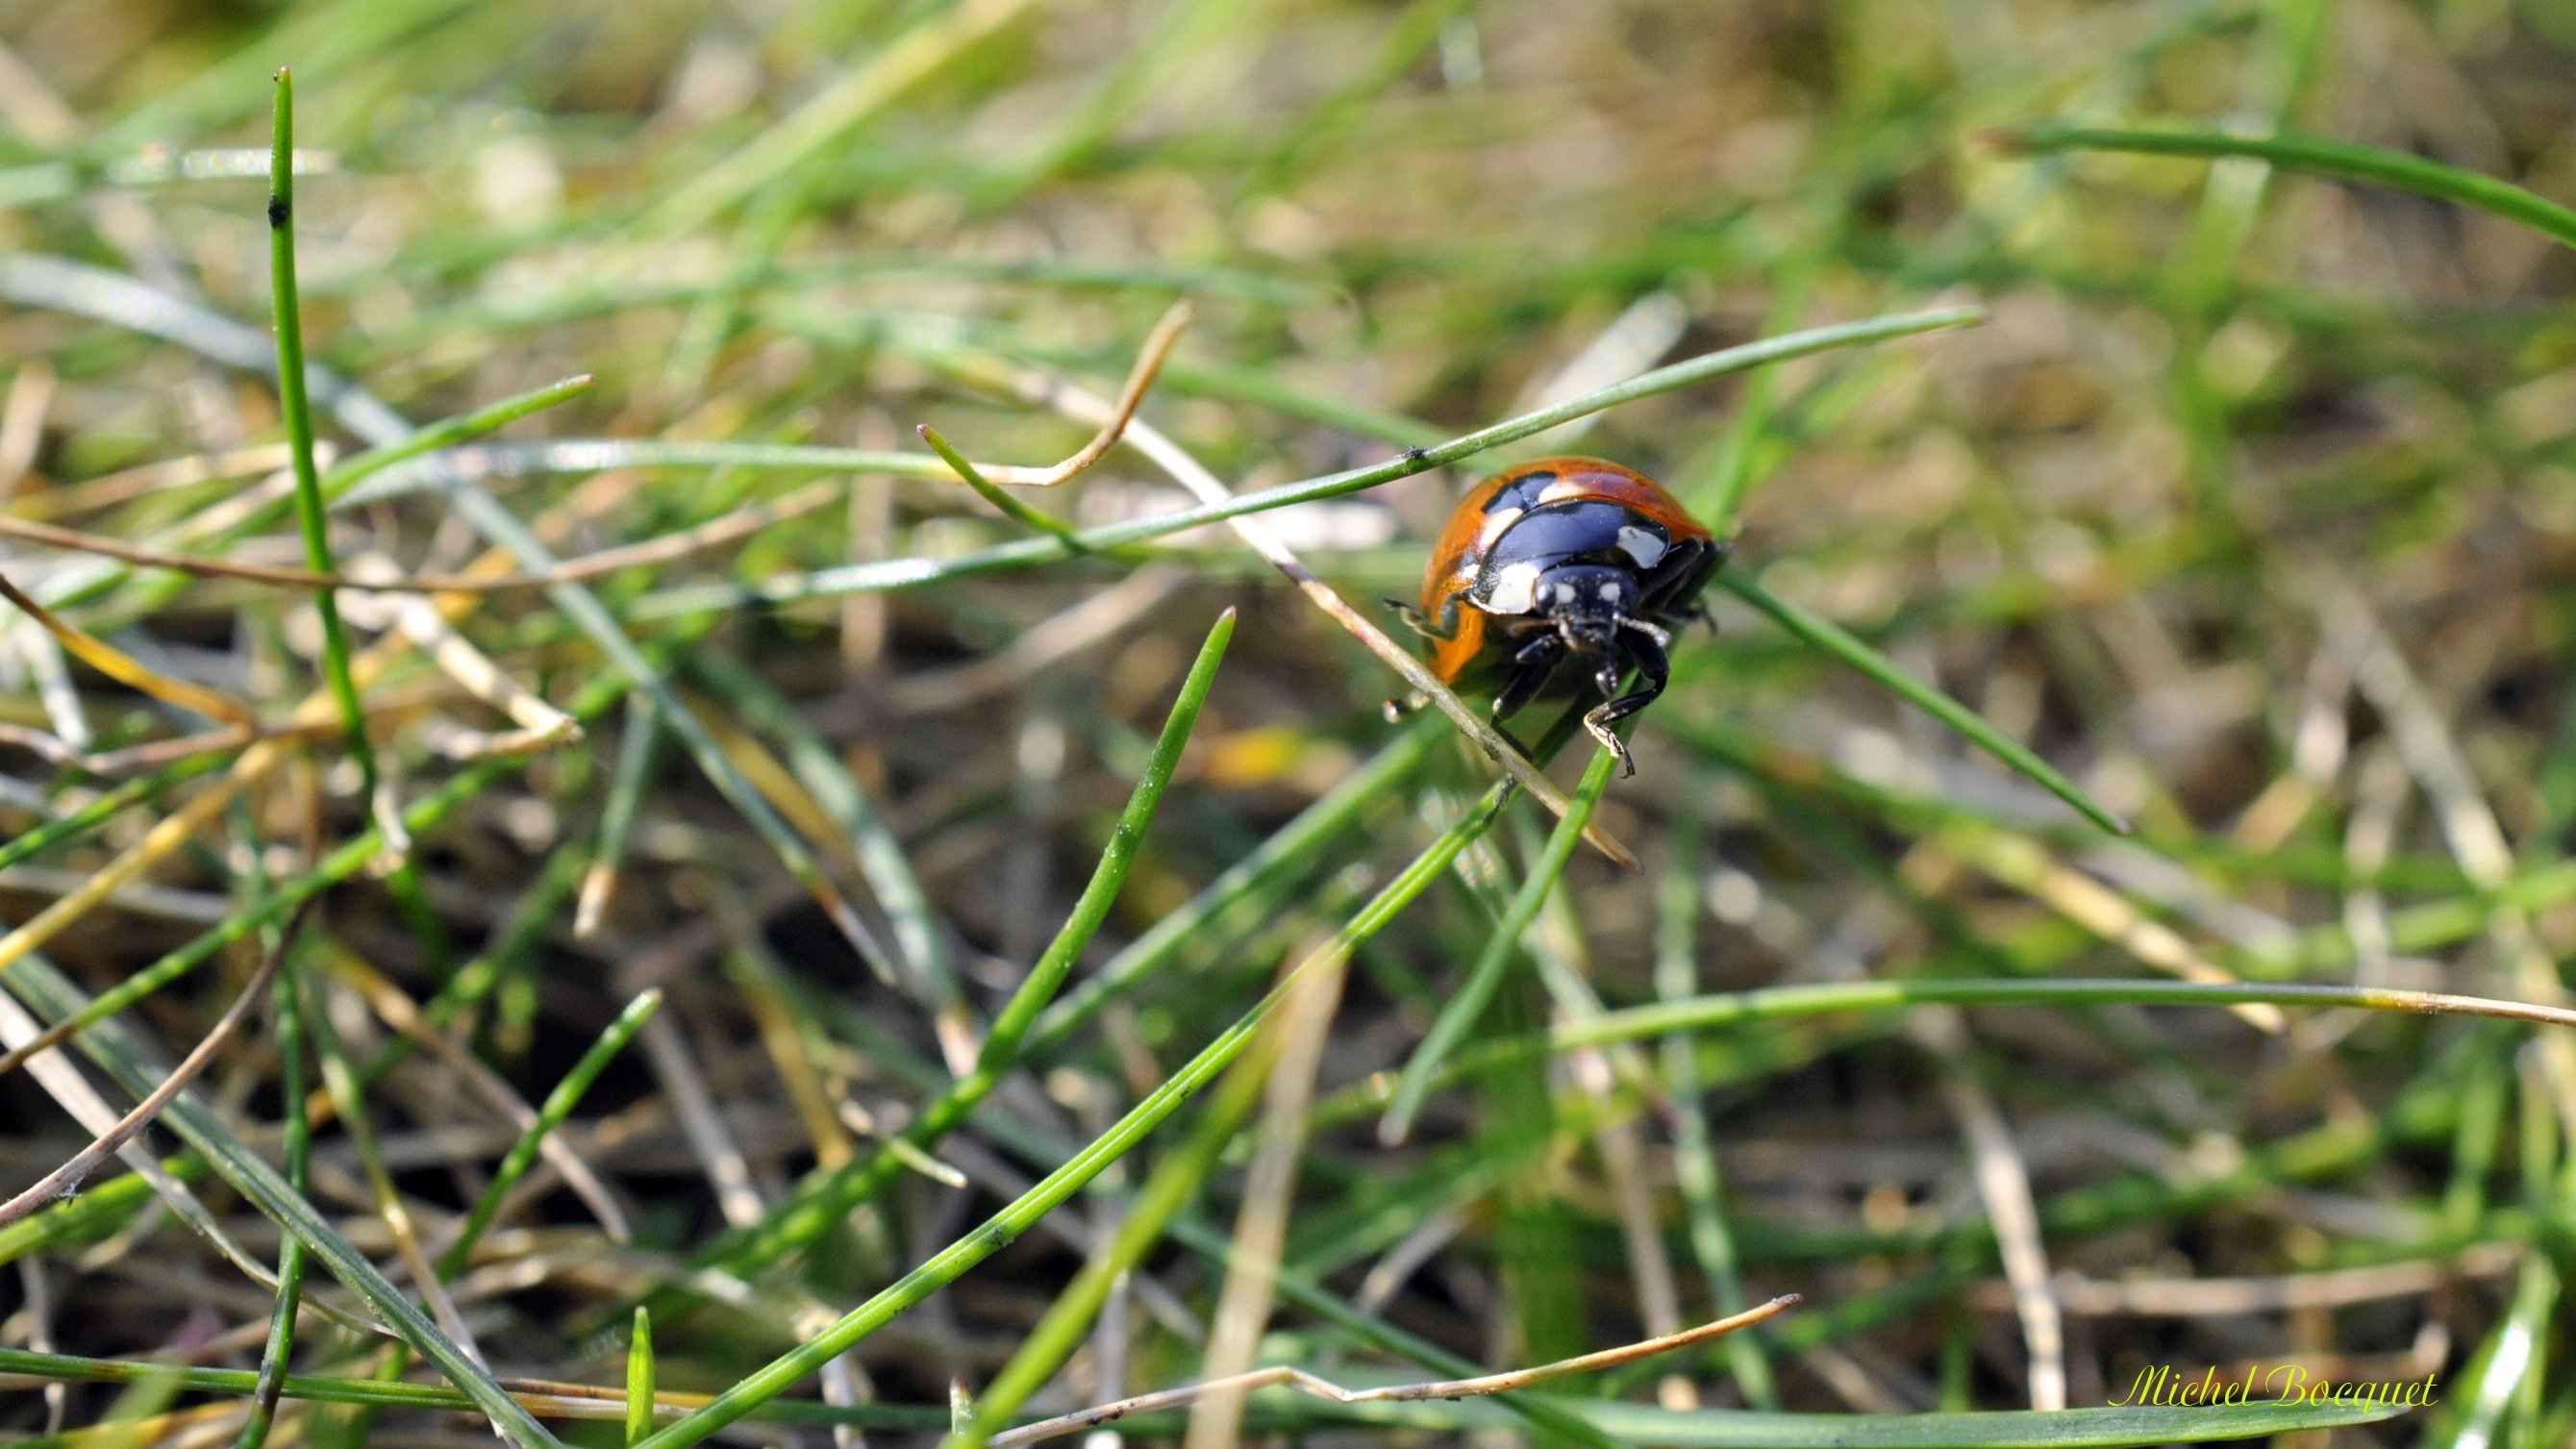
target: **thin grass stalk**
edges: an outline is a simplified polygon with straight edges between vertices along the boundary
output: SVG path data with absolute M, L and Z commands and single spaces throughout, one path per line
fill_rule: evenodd
M 223 766 L 227 762 L 222 755 L 209 753 L 180 761 L 153 774 L 125 782 L 66 815 L 42 823 L 0 844 L 0 870 L 25 861 L 48 849 L 83 838 L 132 805 L 157 799 L 173 787 Z
M 293 93 L 291 69 L 279 69 L 274 79 L 271 188 L 268 213 L 279 391 L 296 483 L 295 504 L 309 570 L 323 575 L 337 572 L 329 541 L 321 481 L 314 459 L 314 436 L 301 331 L 293 235 Z M 313 597 L 322 624 L 324 670 L 349 746 L 362 772 L 361 799 L 373 800 L 377 776 L 362 705 L 350 665 L 349 645 L 333 592 L 321 589 Z
M 2369 146 L 2287 133 L 2264 136 L 2244 136 L 2211 131 L 2126 127 L 2093 127 L 2055 119 L 2021 123 L 1984 132 L 1979 138 L 1992 149 L 2008 154 L 2039 154 L 2081 150 L 2112 151 L 2200 158 L 2247 157 L 2287 170 L 2375 184 L 2469 206 L 2527 225 L 2566 245 L 2576 248 L 2576 211 L 2502 180 L 2416 156 Z
M 460 1227 L 455 1240 L 440 1260 L 438 1277 L 451 1280 L 469 1261 L 473 1248 L 499 1211 L 506 1196 L 532 1168 L 546 1139 L 571 1116 L 593 1083 L 658 1008 L 664 996 L 658 987 L 639 993 L 560 1080 L 539 1109 L 537 1117 L 514 1142 Z
M 1760 366 L 1846 346 L 1862 345 L 1982 322 L 1985 313 L 1974 307 L 1950 307 L 1815 328 L 1701 355 L 1426 448 L 1412 449 L 1388 462 L 1233 495 L 1227 500 L 1076 531 L 1076 540 L 1091 550 L 1104 550 L 1293 505 L 1346 495 L 1457 462 L 1579 417 Z M 1069 556 L 1066 543 L 1050 538 L 1029 538 L 939 560 L 912 558 L 846 565 L 752 585 L 713 585 L 666 590 L 640 599 L 625 612 L 629 619 L 645 619 L 902 588 L 1052 562 Z
M 1380 1142 L 1390 1147 L 1403 1144 L 1442 1064 L 1473 1027 L 1501 985 L 1503 973 L 1520 949 L 1522 939 L 1570 863 L 1574 848 L 1619 762 L 1616 755 L 1601 749 L 1590 763 L 1560 820 L 1488 938 L 1480 954 L 1442 1008 L 1400 1074 L 1391 1104 L 1377 1131 Z
M 1660 1042 L 1664 1090 L 1669 1094 L 1673 1174 L 1693 1252 L 1708 1283 L 1711 1301 L 1719 1315 L 1731 1314 L 1748 1306 L 1738 1249 L 1725 1212 L 1724 1191 L 1707 1114 L 1705 1085 L 1691 1040 L 1677 1033 Z M 1711 780 L 1705 775 L 1685 782 L 1678 796 L 1663 873 L 1657 882 L 1654 986 L 1660 1002 L 1686 1001 L 1697 993 L 1697 930 L 1705 839 L 1705 805 Z M 1777 1408 L 1777 1386 L 1758 1334 L 1729 1335 L 1718 1348 L 1749 1404 L 1758 1409 Z
M 2079 786 L 2023 745 L 1996 730 L 1964 705 L 1917 679 L 1839 625 L 1775 595 L 1737 570 L 1721 570 L 1714 581 L 1770 618 L 1795 637 L 1856 670 L 1907 700 L 2109 831 L 2126 835 L 2130 828 L 2125 821 L 2090 798 Z
M 277 1272 L 279 1285 L 246 1420 L 233 1449 L 264 1449 L 292 1358 L 297 1314 L 309 1251 L 303 1239 L 290 1233 L 281 1235 Z M 299 1002 L 301 992 L 293 974 L 301 968 L 290 956 L 272 987 L 280 1066 L 286 1183 L 298 1195 L 309 1193 L 311 1124 L 305 1109 L 307 1047 Z
M 926 1154 L 1016 1066 L 1030 1032 L 1108 915 L 1175 770 L 1235 625 L 1231 609 L 1217 620 L 1185 680 L 1152 754 L 1087 885 L 1060 930 L 1009 999 L 985 1037 L 974 1070 L 952 1082 L 901 1135 L 913 1147 Z M 821 1237 L 906 1170 L 901 1156 L 881 1150 L 831 1174 L 808 1180 L 756 1228 L 724 1237 L 692 1258 L 695 1264 L 746 1274 L 760 1270 Z
M 685 1449 L 739 1420 L 904 1313 L 1024 1232 L 1030 1224 L 1066 1201 L 1192 1097 L 1243 1052 L 1307 968 L 1304 964 L 1093 1142 L 985 1222 L 840 1319 L 832 1327 L 736 1383 L 709 1404 L 644 1441 L 650 1449 Z M 1480 808 L 1458 824 L 1353 920 L 1348 930 L 1372 933 L 1447 869 L 1457 852 L 1485 830 L 1512 792 L 1498 785 Z M 1044 1002 L 1033 1000 L 1021 1011 L 1007 1011 L 987 1041 L 1015 1048 Z M 1017 1030 L 1005 1028 L 1016 1017 Z

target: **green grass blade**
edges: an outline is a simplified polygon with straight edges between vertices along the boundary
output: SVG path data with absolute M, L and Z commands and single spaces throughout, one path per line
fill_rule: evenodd
M 1726 1215 L 1724 1191 L 1706 1103 L 1706 1088 L 1692 1041 L 1676 1034 L 1660 1042 L 1664 1086 L 1671 1096 L 1672 1171 L 1692 1251 L 1709 1282 L 1711 1304 L 1721 1317 L 1742 1311 L 1750 1302 L 1742 1281 L 1741 1256 Z M 1654 985 L 1659 1001 L 1687 1000 L 1699 992 L 1697 922 L 1701 908 L 1699 884 L 1705 861 L 1707 776 L 1685 783 L 1675 806 L 1670 845 L 1657 886 Z M 1776 1381 L 1758 1333 L 1735 1333 L 1724 1338 L 1719 1349 L 1748 1403 L 1759 1410 L 1778 1407 Z
M 1551 1032 L 1550 1048 L 1559 1051 L 1665 1034 L 1847 1011 L 1886 1010 L 1921 1004 L 1982 1005 L 2108 1005 L 2224 1006 L 2257 1003 L 2313 1008 L 2341 1007 L 2419 1014 L 2478 1016 L 2576 1028 L 2576 1009 L 2388 988 L 2310 983 L 2210 983 L 2155 979 L 2025 979 L 1929 978 L 1800 984 L 1697 997 L 1678 1002 L 1619 1010 Z
M 2000 733 L 1965 706 L 1916 679 L 1848 631 L 1802 607 L 1778 597 L 1737 571 L 1721 570 L 1715 581 L 1775 621 L 1793 636 L 1871 678 L 1928 713 L 2107 830 L 2126 835 L 2130 827 L 2026 747 Z
M 1222 614 L 1204 642 L 1154 748 L 1146 770 L 1119 821 L 1093 877 L 1076 904 L 1066 924 L 993 1023 L 978 1064 L 979 1074 L 1014 1062 L 1026 1038 L 1114 904 L 1153 811 L 1178 764 L 1180 754 L 1214 680 L 1215 670 L 1232 636 L 1237 616 L 1231 607 Z
M 933 427 L 924 423 L 916 429 L 925 443 L 975 492 L 1002 513 L 1029 528 L 1053 536 L 1073 551 L 1088 551 L 1070 525 L 1031 506 L 987 478 Z
M 1373 802 L 1395 796 L 1452 733 L 1447 723 L 1425 715 L 1252 851 L 1226 869 L 1184 905 L 1162 917 L 1071 990 L 1041 1018 L 1030 1042 L 1031 1055 L 1048 1056 L 1112 1000 L 1171 961 L 1187 944 L 1213 930 L 1222 930 L 1230 912 L 1287 884 L 1311 864 L 1320 848 L 1356 825 Z
M 284 1234 L 278 1256 L 278 1287 L 249 1414 L 235 1443 L 235 1449 L 262 1449 L 268 1436 L 290 1362 L 309 1249 L 301 1238 Z M 298 1195 L 309 1191 L 310 1122 L 306 1108 L 305 1043 L 294 962 L 284 962 L 272 987 L 280 1061 L 286 1183 Z
M 1071 1197 L 1197 1093 L 1246 1048 L 1296 983 L 1302 965 L 1100 1136 L 972 1232 L 948 1246 L 799 1347 L 746 1376 L 707 1405 L 644 1441 L 648 1449 L 686 1449 L 737 1421 L 906 1312 L 1006 1244 Z M 1372 933 L 1423 890 L 1489 825 L 1511 792 L 1498 785 L 1479 809 L 1455 826 L 1344 929 Z
M 2283 169 L 2379 185 L 2466 205 L 2533 227 L 2565 245 L 2576 247 L 2576 211 L 2505 181 L 2416 156 L 2375 147 L 2286 133 L 2260 137 L 2164 128 L 2089 127 L 2062 120 L 2041 120 L 1996 129 L 1981 137 L 1993 148 L 2011 154 L 2037 154 L 2084 150 L 2110 151 L 2202 158 L 2243 157 L 2257 159 Z
M 655 1424 L 656 1368 L 649 1310 L 639 1305 L 635 1310 L 629 1346 L 626 1381 L 625 1442 L 630 1446 L 638 1444 L 652 1433 Z
M 293 235 L 292 72 L 281 68 L 274 77 L 271 190 L 268 211 L 279 395 L 290 443 L 295 483 L 295 502 L 308 568 L 316 573 L 337 573 L 329 542 L 321 482 L 314 458 L 314 436 L 301 331 Z M 351 673 L 349 647 L 333 591 L 323 588 L 312 595 L 322 626 L 325 675 L 363 779 L 362 798 L 373 799 L 377 768 L 366 731 L 364 710 Z
M 974 1070 L 953 1082 L 920 1113 L 903 1135 L 909 1146 L 926 1152 L 971 1112 L 1015 1065 L 1030 1031 L 1107 917 L 1175 770 L 1233 631 L 1236 614 L 1228 609 L 1212 629 L 1181 688 L 1151 756 L 1086 887 L 1061 928 L 1008 1001 L 986 1037 Z M 817 1240 L 906 1169 L 896 1152 L 880 1151 L 832 1172 L 809 1178 L 759 1225 L 719 1239 L 692 1261 L 738 1273 L 755 1272 Z
M 1462 460 L 1602 410 L 1795 357 L 1979 323 L 1986 315 L 1976 307 L 1949 307 L 1814 328 L 1704 354 L 1426 448 L 1413 450 L 1384 463 L 1237 494 L 1232 499 L 1076 531 L 1076 540 L 1094 551 L 1137 543 L 1225 520 L 1357 492 Z M 939 560 L 908 558 L 847 565 L 749 586 L 715 585 L 676 588 L 648 596 L 627 611 L 630 618 L 648 618 L 900 588 L 1051 562 L 1067 557 L 1068 544 L 1052 538 L 1030 538 Z
M 208 1160 L 214 1171 L 266 1216 L 306 1244 L 314 1259 L 362 1300 L 371 1312 L 461 1390 L 520 1449 L 560 1449 L 559 1442 L 450 1339 L 361 1253 L 336 1231 L 318 1209 L 190 1095 L 183 1094 L 166 1108 L 160 1120 Z M 81 1050 L 137 1097 L 151 1092 L 164 1074 L 150 1068 L 115 1023 L 105 1023 L 80 1037 Z M 12 985 L 32 1009 L 57 1020 L 76 1014 L 89 1004 L 83 993 L 41 957 L 31 954 L 18 961 Z
M 230 757 L 216 752 L 189 758 L 153 774 L 130 780 L 66 815 L 40 824 L 0 845 L 0 869 L 17 864 L 53 846 L 85 836 L 129 806 L 156 797 L 176 785 L 225 765 Z
M 1613 773 L 1618 758 L 1604 749 L 1596 754 L 1536 861 L 1505 909 L 1476 961 L 1442 1008 L 1404 1068 L 1378 1132 L 1380 1142 L 1392 1147 L 1404 1143 L 1441 1065 L 1479 1019 L 1501 985 L 1504 971 L 1519 951 L 1521 942 L 1570 862 L 1583 830 Z
M 2473 1354 L 2444 1401 L 2441 1421 L 2422 1441 L 2452 1449 L 2484 1449 L 2500 1442 L 2537 1442 L 2519 1434 L 2507 1440 L 2498 1433 L 2508 1419 L 2516 1416 L 2522 1389 L 2535 1378 L 2546 1375 L 2550 1328 L 2561 1285 L 2546 1255 L 2534 1254 L 2521 1265 L 2510 1310 Z
M 534 1120 L 511 1147 L 468 1215 L 456 1239 L 439 1264 L 442 1278 L 453 1278 L 469 1259 L 474 1245 L 492 1221 L 507 1194 L 533 1165 L 546 1137 L 568 1119 L 595 1080 L 660 1006 L 663 992 L 653 987 L 636 996 L 549 1093 Z
M 596 380 L 589 374 L 569 377 L 420 428 L 345 459 L 321 476 L 320 486 L 324 499 L 336 502 L 345 498 L 358 484 L 397 465 L 474 439 L 522 418 L 559 405 L 587 392 Z

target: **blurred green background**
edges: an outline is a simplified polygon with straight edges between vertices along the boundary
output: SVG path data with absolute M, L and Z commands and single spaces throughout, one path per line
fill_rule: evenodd
M 1409 595 L 1447 507 L 1502 461 L 1597 452 L 1738 529 L 1735 569 L 1842 625 L 2058 766 L 2140 832 L 2116 842 L 1729 597 L 1683 647 L 1598 820 L 1649 868 L 1577 857 L 1478 1039 L 1697 992 L 1879 978 L 2232 975 L 2547 999 L 2576 948 L 2576 257 L 2539 232 L 2455 204 L 2273 172 L 2258 162 L 2007 153 L 1986 129 L 2042 117 L 2303 132 L 2434 159 L 2576 201 L 2576 11 L 2566 0 L 1159 0 L 1159 3 L 18 3 L 0 7 L 0 477 L 18 512 L 127 539 L 183 525 L 223 494 L 83 481 L 275 443 L 280 418 L 254 369 L 99 274 L 255 330 L 270 313 L 263 186 L 271 71 L 291 64 L 304 333 L 313 356 L 417 423 L 573 375 L 589 390 L 506 437 L 789 444 L 913 452 L 931 422 L 975 459 L 1042 464 L 1086 431 L 978 385 L 1004 365 L 1110 388 L 1179 295 L 1197 317 L 1141 413 L 1240 491 L 1372 464 L 1654 366 L 1763 335 L 1953 301 L 1982 325 L 1856 349 L 1631 404 L 1468 463 L 1267 518 L 1345 596 Z M 1543 816 L 1515 815 L 1360 955 L 1321 1054 L 1282 1250 L 1293 1274 L 1488 1366 L 1541 1362 L 1699 1321 L 1736 1295 L 1801 1292 L 1760 1348 L 1708 1347 L 1567 1391 L 1814 1412 L 2098 1406 L 2146 1368 L 2303 1364 L 2337 1380 L 2448 1379 L 2430 1411 L 2301 1444 L 2566 1443 L 2576 1431 L 2560 1279 L 2576 1254 L 2576 1057 L 2499 1023 L 2059 1005 L 1811 1018 L 1467 1073 L 1400 1150 L 1373 1133 L 1370 1083 L 1401 1069 L 1537 854 Z M 1027 530 L 926 471 L 473 465 L 566 556 L 663 536 L 826 479 L 829 506 L 596 588 L 767 791 L 750 736 L 796 766 L 773 797 L 876 927 L 952 960 L 969 1014 L 989 1015 L 1039 955 L 1087 878 L 1201 636 L 1228 605 L 1245 611 L 1205 716 L 1087 970 L 1166 916 L 1395 738 L 1397 680 L 1220 528 L 1155 546 L 880 592 L 708 609 L 693 585 L 803 580 L 853 560 L 943 559 Z M 527 1096 L 541 1097 L 621 1001 L 660 983 L 671 1037 L 622 1061 L 566 1131 L 634 1210 L 634 1248 L 614 1248 L 560 1191 L 496 1239 L 465 1298 L 497 1371 L 609 1382 L 602 1316 L 945 1080 L 932 1014 L 877 983 L 683 752 L 611 710 L 423 838 L 418 889 L 360 878 L 310 930 L 362 1046 L 357 961 L 423 999 L 471 959 L 490 973 L 456 1031 Z M 1483 788 L 1485 769 L 1445 743 L 1013 1080 L 954 1154 L 968 1194 L 908 1174 L 778 1282 L 666 1329 L 666 1387 L 718 1389 L 799 1337 L 797 1294 L 838 1311 L 953 1239 L 1174 1071 Z M 256 1364 L 267 1299 L 174 1224 L 97 1223 L 0 1290 L 0 1345 Z M 1122 1208 L 1088 1198 L 856 1355 L 887 1402 L 932 1405 L 1006 1363 Z M 68 617 L 275 714 L 312 686 L 301 600 L 251 585 L 126 582 Z M 282 794 L 228 818 L 157 872 L 172 908 L 86 919 L 47 949 L 95 991 L 223 918 L 298 813 Z M 1054 1413 L 1198 1374 L 1222 1269 L 1167 1245 L 1034 1407 Z M 439 1133 L 453 1074 L 416 1065 L 372 1107 L 398 1182 L 433 1222 L 470 1203 L 498 1146 Z M 533 592 L 459 625 L 514 678 L 559 706 L 616 671 Z M 371 548 L 424 572 L 472 557 L 459 517 L 389 493 L 337 515 L 343 559 Z M 1031 503 L 1078 526 L 1187 506 L 1131 447 Z M 604 798 L 628 771 L 640 806 L 603 935 L 570 929 Z M 7 1182 L 31 1181 L 80 1139 L 27 1081 L 0 1077 Z M 453 701 L 387 727 L 405 798 L 456 774 L 440 730 L 498 717 Z M 1282 1303 L 1259 1362 L 1378 1362 L 1383 1342 Z M 20 746 L 9 750 L 9 829 L 90 799 L 101 783 Z M 0 880 L 22 921 L 146 822 L 134 817 Z M 274 1054 L 243 1046 L 207 1082 L 274 1152 Z M 818 779 L 868 799 L 919 901 L 889 901 Z M 167 716 L 87 675 L 75 681 L 108 750 L 173 732 Z M 1222 1232 L 1248 1194 L 1259 1122 L 1203 1166 L 1198 1210 Z M 37 645 L 13 645 L 0 710 L 15 729 L 60 729 Z M 131 1018 L 179 1053 L 231 998 L 193 983 Z M 380 1260 L 352 1145 L 326 1132 L 317 1160 L 348 1231 Z M 1111 1174 L 1126 1192 L 1185 1149 L 1170 1130 Z M 0 1427 L 36 1432 L 35 1393 L 0 1392 Z M 233 556 L 294 564 L 278 524 Z M 695 1091 L 718 1106 L 725 1158 L 691 1122 Z

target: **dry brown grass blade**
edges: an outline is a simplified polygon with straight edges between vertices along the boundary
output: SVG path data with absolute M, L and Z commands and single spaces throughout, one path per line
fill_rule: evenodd
M 345 573 L 321 573 L 294 567 L 257 564 L 179 553 L 0 513 L 0 536 L 200 577 L 223 578 L 309 590 L 346 590 L 364 593 L 497 593 L 527 590 L 589 579 L 628 568 L 675 561 L 821 507 L 839 494 L 839 485 L 824 481 L 669 535 L 570 559 L 551 569 L 530 573 L 403 574 L 383 569 Z
M 441 671 L 475 697 L 508 716 L 519 729 L 501 734 L 477 734 L 473 747 L 449 751 L 468 758 L 486 754 L 519 753 L 576 741 L 583 735 L 578 723 L 511 677 L 456 630 L 433 601 L 417 597 L 352 600 L 347 612 L 364 622 L 399 633 L 421 649 Z M 368 555 L 352 561 L 362 574 L 371 576 L 394 568 L 390 560 Z
M 1352 1391 L 1301 1369 L 1283 1365 L 1125 1399 L 993 1435 L 990 1449 L 1010 1449 L 1106 1424 L 1134 1415 L 1187 1406 L 1213 1393 L 1246 1393 L 1281 1384 L 1336 1403 L 1351 1404 L 1464 1398 L 1516 1391 L 1564 1375 L 1614 1367 L 1720 1337 L 1768 1319 L 1800 1301 L 1798 1295 L 1785 1295 L 1746 1311 L 1683 1332 L 1534 1367 L 1474 1378 L 1397 1385 Z
M 1144 341 L 1114 403 L 1105 404 L 1095 416 L 1078 419 L 1095 425 L 1094 435 L 1073 454 L 1058 463 L 1044 467 L 976 464 L 976 469 L 991 481 L 1018 486 L 1040 488 L 1057 486 L 1088 470 L 1120 440 L 1171 352 L 1192 319 L 1194 310 L 1185 298 L 1174 302 L 1160 317 Z
M 2029 1171 L 2002 1110 L 1968 1067 L 1969 1041 L 1965 1021 L 1956 1007 L 1931 1007 L 1911 1014 L 1910 1031 L 1941 1065 L 1941 1087 L 1969 1148 L 1975 1181 L 1997 1240 L 2025 1343 L 2030 1408 L 2044 1412 L 2060 1411 L 2068 1405 L 2066 1354 L 2062 1312 L 2051 1288 L 2051 1275 Z
M 49 1201 L 74 1191 L 94 1170 L 144 1128 L 202 1072 L 259 1001 L 295 937 L 311 904 L 290 915 L 275 946 L 265 954 L 255 972 L 226 1012 L 161 1084 L 111 1127 L 52 1172 L 0 1206 L 0 1227 L 18 1221 Z
M 290 448 L 278 443 L 168 459 L 21 495 L 8 503 L 16 518 L 52 518 L 97 511 L 139 498 L 241 477 L 275 475 L 291 466 Z M 337 461 L 337 450 L 326 441 L 317 441 L 315 452 L 316 467 L 327 468 Z
M 1940 845 L 2003 884 L 2019 890 L 2106 941 L 2118 945 L 2142 963 L 2185 980 L 2214 984 L 2236 984 L 2241 978 L 2202 955 L 2179 932 L 2139 911 L 2128 898 L 2082 871 L 2055 860 L 2041 843 L 2028 836 L 1984 825 L 1946 829 L 1936 837 Z M 2284 1033 L 2288 1018 L 2277 1006 L 2247 1002 L 2228 1009 L 2268 1035 Z
M 1348 953 L 1334 953 L 1325 970 L 1299 981 L 1271 1028 L 1280 1042 L 1265 1088 L 1255 1156 L 1247 1175 L 1226 1274 L 1201 1362 L 1216 1384 L 1250 1370 L 1271 1316 L 1318 1069 L 1348 972 Z M 1239 1439 L 1244 1394 L 1216 1388 L 1193 1405 L 1183 1449 L 1232 1449 Z M 1289 958 L 1298 960 L 1329 943 L 1315 940 Z
M 71 654 L 112 679 L 167 703 L 245 728 L 255 727 L 255 718 L 248 707 L 220 693 L 164 675 L 144 665 L 114 647 L 59 618 L 9 580 L 0 575 L 0 596 L 35 620 Z

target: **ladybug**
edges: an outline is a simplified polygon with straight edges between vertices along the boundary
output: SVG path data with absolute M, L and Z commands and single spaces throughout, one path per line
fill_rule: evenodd
M 1660 486 L 1633 470 L 1595 458 L 1559 457 L 1528 463 L 1490 478 L 1465 495 L 1451 515 L 1430 557 L 1419 607 L 1395 605 L 1428 643 L 1431 669 L 1446 684 L 1494 688 L 1492 715 L 1504 721 L 1536 697 L 1596 689 L 1606 701 L 1585 713 L 1583 726 L 1633 774 L 1634 766 L 1611 724 L 1646 707 L 1667 687 L 1672 624 L 1702 615 L 1695 598 L 1729 551 Z M 1622 673 L 1633 666 L 1639 678 L 1633 691 L 1619 693 Z

